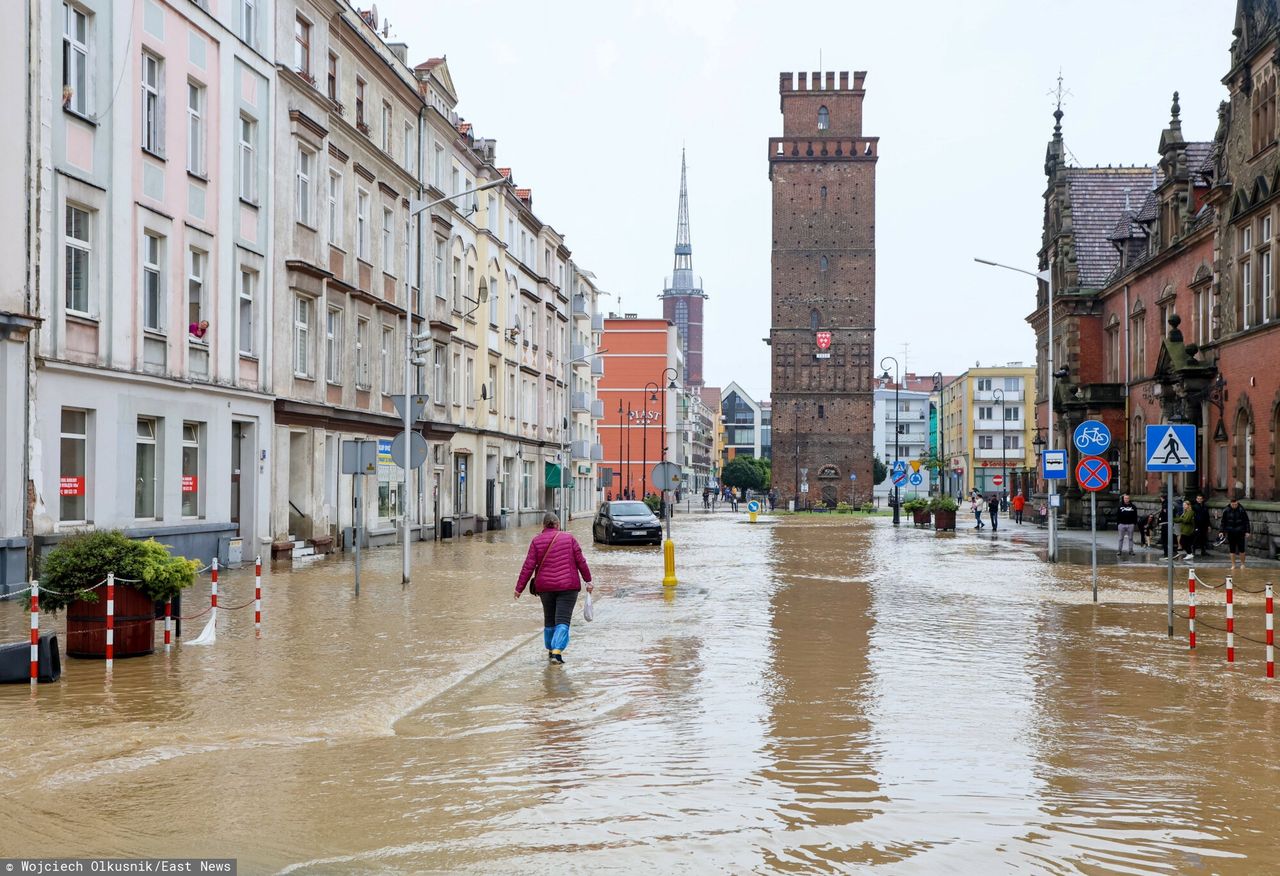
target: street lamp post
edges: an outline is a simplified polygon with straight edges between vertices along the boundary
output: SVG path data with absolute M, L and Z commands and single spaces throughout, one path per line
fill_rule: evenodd
M 647 436 L 648 408 L 646 402 L 644 406 L 642 428 L 642 453 L 643 457 L 642 466 L 642 500 L 647 497 Z M 657 392 L 661 387 L 655 381 L 649 381 L 645 383 L 644 391 L 648 401 L 657 402 Z
M 619 416 L 619 430 L 618 434 L 619 442 L 618 467 L 618 482 L 616 487 L 618 500 L 624 497 L 622 495 L 623 489 L 623 440 L 624 424 L 623 415 L 623 403 L 621 397 L 619 397 L 617 412 Z
M 894 373 L 895 405 L 895 431 L 894 452 L 895 464 L 898 460 L 900 455 L 899 440 L 899 424 L 900 414 L 899 391 L 899 364 L 897 359 L 891 356 L 886 356 L 880 362 L 883 372 L 881 379 L 886 382 L 889 378 L 886 362 L 892 361 L 895 367 Z M 900 494 L 898 485 L 895 479 L 893 489 L 893 525 L 900 525 Z M 892 470 L 890 476 L 893 477 Z
M 1006 416 L 1004 402 L 1004 393 L 1003 389 L 998 388 L 993 390 L 992 394 L 1001 411 L 1002 464 L 1001 468 L 1002 476 L 1001 485 L 1002 489 L 1007 490 L 1008 478 L 1006 455 Z M 1001 496 L 997 495 L 997 501 L 999 502 Z
M 946 495 L 948 491 L 945 457 L 945 409 L 942 396 L 943 384 L 943 374 L 939 371 L 932 374 L 934 391 L 938 393 L 938 405 L 936 413 L 938 433 L 938 445 L 936 453 L 936 458 L 939 464 L 938 471 L 939 485 L 939 495 Z
M 400 509 L 402 520 L 402 585 L 410 582 L 409 514 L 408 507 L 412 424 L 414 420 L 411 387 L 413 368 L 425 364 L 414 344 L 430 339 L 430 331 L 415 335 L 413 331 L 413 296 L 406 282 L 406 329 L 405 336 L 406 342 L 403 381 L 404 389 L 403 424 L 405 463 L 402 473 L 403 477 Z M 417 219 L 419 234 L 421 230 L 420 214 L 434 207 L 462 196 L 509 183 L 505 176 L 430 202 L 421 201 L 423 190 L 419 187 L 419 198 L 410 202 L 408 208 L 408 218 Z M 405 277 L 409 276 L 410 240 L 406 233 L 405 248 Z M 421 247 L 419 247 L 419 264 L 416 272 L 421 292 Z
M 564 424 L 564 431 L 562 437 L 562 460 L 559 475 L 560 509 L 560 516 L 562 524 L 567 524 L 570 518 L 570 509 L 564 479 L 567 466 L 571 461 L 570 457 L 571 445 L 569 433 L 569 428 L 572 416 L 572 368 L 574 364 L 590 359 L 597 355 L 608 352 L 608 349 L 601 349 L 576 357 L 566 359 L 566 404 Z
M 1055 437 L 1054 424 L 1054 402 L 1057 374 L 1054 368 L 1054 321 L 1053 317 L 1054 303 L 1053 260 L 1051 256 L 1047 270 L 1034 273 L 1026 270 L 979 258 L 973 259 L 978 263 L 1024 274 L 1046 283 L 1048 291 L 1047 316 L 1047 369 L 1049 393 L 1047 419 L 1047 450 L 1053 450 Z M 1056 480 L 1046 480 L 1049 504 L 1048 515 L 1049 536 L 1048 557 L 1050 561 L 1057 561 L 1057 509 L 1054 501 L 1056 494 Z

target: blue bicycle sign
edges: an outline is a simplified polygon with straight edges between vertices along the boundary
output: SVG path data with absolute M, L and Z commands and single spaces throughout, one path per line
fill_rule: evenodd
M 1096 420 L 1086 420 L 1075 429 L 1073 439 L 1076 447 L 1082 456 L 1097 456 L 1106 452 L 1111 443 L 1111 434 L 1104 424 Z

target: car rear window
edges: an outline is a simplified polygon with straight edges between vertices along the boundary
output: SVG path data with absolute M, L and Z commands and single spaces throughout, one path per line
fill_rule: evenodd
M 642 502 L 634 501 L 636 502 L 629 501 L 625 502 L 616 502 L 611 504 L 610 511 L 613 515 L 624 516 L 646 516 L 652 513 L 648 506 Z

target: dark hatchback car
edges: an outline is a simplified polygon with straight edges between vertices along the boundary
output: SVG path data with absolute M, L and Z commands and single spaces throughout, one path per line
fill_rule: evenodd
M 602 504 L 596 515 L 593 526 L 593 540 L 597 543 L 611 544 L 634 543 L 661 544 L 661 523 L 645 503 L 638 501 L 610 501 Z

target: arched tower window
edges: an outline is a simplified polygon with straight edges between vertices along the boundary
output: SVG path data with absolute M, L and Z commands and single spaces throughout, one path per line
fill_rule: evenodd
M 829 265 L 828 259 L 825 255 L 820 257 L 819 268 L 821 272 L 827 272 Z
M 818 130 L 824 131 L 829 129 L 829 112 L 826 106 L 821 106 L 818 112 Z
M 811 309 L 810 316 L 811 330 L 817 331 L 819 324 L 819 313 L 817 309 Z
M 825 185 L 820 187 L 820 195 L 821 199 L 825 200 L 827 196 L 827 188 Z

